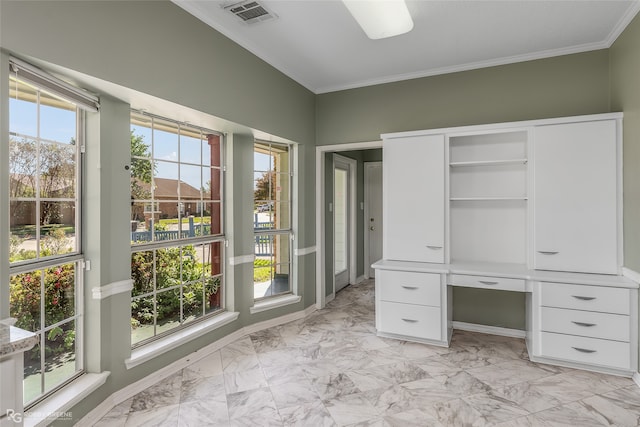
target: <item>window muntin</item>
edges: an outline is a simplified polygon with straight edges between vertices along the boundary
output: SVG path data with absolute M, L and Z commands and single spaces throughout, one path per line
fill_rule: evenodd
M 51 94 L 45 89 L 23 82 L 18 75 L 10 75 L 9 126 L 9 200 L 8 207 L 10 216 L 9 287 L 9 315 L 17 319 L 15 326 L 36 333 L 39 343 L 32 349 L 24 353 L 24 403 L 27 408 L 82 373 L 82 257 L 80 253 L 80 148 L 82 135 L 79 124 L 83 113 L 74 104 Z
M 292 210 L 291 195 L 292 180 L 291 175 L 292 168 L 291 147 L 286 144 L 280 144 L 260 141 L 256 141 L 254 145 L 254 237 L 255 241 L 254 282 L 254 299 L 258 300 L 264 298 L 291 293 L 291 214 Z
M 132 345 L 136 347 L 223 309 L 224 276 L 223 271 L 224 250 L 222 181 L 223 175 L 221 134 L 139 112 L 131 112 L 131 182 L 132 216 L 131 233 L 132 249 L 131 272 L 134 283 L 131 307 Z

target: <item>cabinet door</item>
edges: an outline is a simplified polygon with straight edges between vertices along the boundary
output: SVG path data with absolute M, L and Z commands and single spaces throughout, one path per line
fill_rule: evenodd
M 445 223 L 444 218 L 445 176 L 444 166 L 445 142 L 444 135 L 432 135 L 430 136 L 410 137 L 385 141 L 383 148 L 383 174 L 384 228 L 383 247 L 385 259 L 423 262 L 444 263 L 444 234 Z
M 534 155 L 534 261 L 535 269 L 611 274 L 617 274 L 617 157 L 616 122 L 612 120 L 543 126 L 535 128 Z

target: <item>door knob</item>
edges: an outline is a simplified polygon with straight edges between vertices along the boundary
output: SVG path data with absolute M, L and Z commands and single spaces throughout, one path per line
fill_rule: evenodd
M 371 226 L 370 229 L 370 231 L 374 231 L 374 226 Z

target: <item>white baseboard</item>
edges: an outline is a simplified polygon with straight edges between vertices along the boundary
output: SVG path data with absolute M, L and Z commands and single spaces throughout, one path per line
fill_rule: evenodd
M 632 379 L 637 386 L 640 387 L 640 373 L 636 371 L 633 375 L 632 378 Z
M 633 281 L 637 283 L 640 283 L 640 273 L 637 272 L 631 269 L 624 267 L 622 269 L 623 276 L 628 278 Z
M 188 355 L 113 393 L 76 423 L 75 427 L 89 427 L 102 418 L 114 407 L 150 387 L 160 381 L 174 374 L 231 343 L 250 334 L 306 317 L 318 309 L 312 304 L 304 310 L 247 326 L 221 338 L 214 342 Z
M 458 330 L 468 331 L 501 336 L 519 338 L 526 338 L 526 331 L 499 327 L 476 324 L 467 323 L 465 322 L 453 321 L 453 329 Z

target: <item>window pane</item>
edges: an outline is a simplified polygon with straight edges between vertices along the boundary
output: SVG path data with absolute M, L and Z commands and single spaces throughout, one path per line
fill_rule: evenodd
M 24 197 L 34 198 L 36 194 L 37 168 L 37 145 L 35 141 L 30 139 L 15 137 L 11 136 L 9 142 L 10 191 L 9 198 Z
M 291 204 L 288 202 L 276 202 L 275 205 L 275 212 L 273 213 L 273 217 L 274 225 L 276 229 L 287 229 L 291 228 L 290 216 L 291 208 Z
M 45 333 L 45 392 L 59 385 L 70 377 L 77 371 L 75 353 L 76 355 L 76 346 L 75 333 L 76 335 L 75 321 L 71 321 L 55 327 Z
M 153 196 L 156 199 L 169 198 L 174 199 L 178 199 L 178 163 L 171 163 L 163 161 L 156 161 L 154 164 L 155 171 L 154 176 L 155 176 L 153 184 L 154 185 Z
M 156 334 L 159 334 L 180 326 L 180 289 L 175 289 L 163 292 L 157 294 L 157 301 L 156 305 L 157 309 L 157 323 Z
M 40 137 L 47 140 L 60 142 L 60 143 L 76 145 L 76 107 L 72 104 L 47 94 L 41 91 L 40 126 Z
M 202 181 L 203 170 L 200 166 L 186 165 L 180 165 L 180 181 L 179 185 L 180 189 L 180 199 L 184 201 L 189 200 L 201 200 L 202 195 L 201 192 L 204 188 Z
M 205 280 L 205 314 L 215 311 L 222 308 L 221 302 L 222 300 L 222 289 L 221 284 L 222 278 L 220 275 L 215 277 L 210 277 Z
M 178 129 L 177 125 L 171 122 L 163 121 L 158 119 L 154 119 L 153 124 L 153 158 L 163 160 L 178 161 Z
M 154 166 L 151 161 L 137 158 L 132 158 L 130 167 L 131 179 L 130 189 L 132 198 L 136 200 L 150 199 L 152 195 L 151 188 L 152 177 Z
M 45 270 L 45 305 L 46 309 L 45 318 L 45 327 L 46 327 L 70 318 L 75 315 L 75 263 L 69 263 L 50 268 Z
M 221 199 L 221 192 L 222 170 L 218 168 L 203 168 L 203 173 L 204 191 L 203 198 L 207 200 L 216 200 L 216 201 Z
M 32 348 L 24 353 L 24 372 L 23 391 L 24 403 L 26 404 L 34 400 L 43 393 L 41 382 L 41 375 L 42 371 L 41 366 L 41 344 L 37 344 Z
M 182 246 L 181 266 L 182 272 L 182 283 L 186 283 L 198 281 L 201 282 L 203 276 L 202 265 L 202 261 L 196 248 L 192 245 Z
M 222 253 L 223 242 L 217 241 L 219 242 L 213 242 L 202 246 L 202 257 L 204 276 L 213 276 L 222 274 L 223 258 L 223 251 Z
M 274 273 L 273 268 L 274 263 L 273 256 L 273 236 L 263 235 L 255 235 L 255 254 L 256 258 L 254 262 L 254 298 L 260 298 L 272 295 L 272 291 L 271 287 Z
M 10 243 L 10 262 L 16 262 L 36 258 L 37 241 L 36 238 L 36 202 L 30 201 L 12 201 L 10 204 L 10 230 L 11 234 Z
M 187 135 L 185 131 L 183 130 L 180 137 L 180 161 L 182 162 L 198 164 L 202 164 L 202 158 L 201 154 L 202 144 L 202 140 L 199 138 L 193 136 Z
M 155 325 L 154 295 L 145 297 L 133 299 L 131 305 L 132 344 L 136 344 L 154 336 L 155 334 Z
M 10 316 L 17 319 L 15 326 L 33 332 L 39 331 L 41 324 L 41 294 L 42 272 L 38 270 L 30 272 L 14 275 L 10 277 Z
M 72 252 L 76 250 L 75 230 L 75 203 L 71 202 L 58 202 L 42 201 L 40 204 L 40 257 L 57 255 Z
M 40 147 L 40 195 L 44 198 L 71 198 L 75 196 L 75 167 L 76 161 L 75 156 L 76 146 L 66 146 L 53 143 L 42 143 Z
M 149 293 L 154 290 L 154 272 L 153 251 L 146 251 L 142 252 L 136 252 L 132 254 L 131 261 L 131 276 L 133 283 L 132 296 L 136 296 Z
M 156 250 L 156 285 L 157 289 L 167 288 L 176 286 L 180 284 L 181 256 L 181 252 L 180 247 L 175 247 L 171 248 L 167 248 Z
M 203 283 L 201 282 L 195 284 L 186 286 L 183 289 L 183 323 L 195 320 L 196 319 L 202 317 L 204 304 L 203 297 Z
M 37 91 L 32 87 L 16 80 L 12 77 L 10 80 L 10 102 L 9 106 L 10 112 L 10 121 L 9 125 L 11 133 L 16 133 L 22 135 L 28 135 L 32 137 L 37 137 Z

